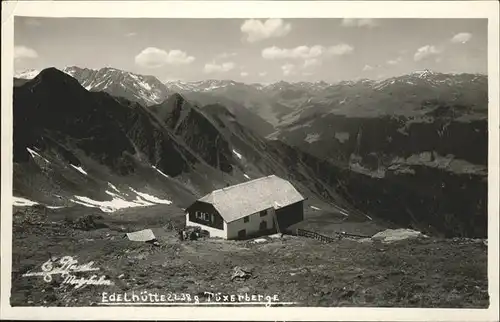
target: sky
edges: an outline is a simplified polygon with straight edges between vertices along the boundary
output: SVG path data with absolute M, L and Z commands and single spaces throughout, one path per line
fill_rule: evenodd
M 50 67 L 63 68 L 69 66 L 97 69 L 105 67 L 112 67 L 140 74 L 155 76 L 162 81 L 194 81 L 208 79 L 229 79 L 249 83 L 269 83 L 281 80 L 293 82 L 302 81 L 321 81 L 332 82 L 365 78 L 381 79 L 427 69 L 438 72 L 457 73 L 487 73 L 487 19 L 400 19 L 392 18 L 370 19 L 311 18 L 289 19 L 246 19 L 116 18 L 59 18 L 21 17 L 17 16 L 14 23 L 14 67 L 16 72 Z

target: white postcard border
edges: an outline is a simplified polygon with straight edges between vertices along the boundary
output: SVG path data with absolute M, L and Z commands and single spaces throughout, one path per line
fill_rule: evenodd
M 330 320 L 373 321 L 493 321 L 498 319 L 499 309 L 498 261 L 499 237 L 499 90 L 499 5 L 496 1 L 297 1 L 60 1 L 8 1 L 2 3 L 2 116 L 1 219 L 1 317 L 5 319 L 45 319 L 49 320 L 72 319 L 173 319 L 192 320 L 303 320 L 326 321 Z M 490 301 L 490 309 L 418 309 L 396 308 L 300 308 L 296 307 L 246 308 L 226 307 L 222 308 L 192 307 L 102 307 L 64 308 L 10 307 L 12 228 L 12 128 L 13 54 L 13 19 L 15 15 L 23 16 L 62 17 L 133 17 L 198 18 L 391 18 L 488 18 L 489 149 L 488 208 L 488 266 Z

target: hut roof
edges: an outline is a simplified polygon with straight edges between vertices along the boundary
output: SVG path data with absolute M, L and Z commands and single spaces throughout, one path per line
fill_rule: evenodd
M 214 206 L 226 222 L 231 222 L 252 214 L 271 208 L 278 209 L 304 200 L 304 198 L 293 186 L 290 182 L 274 175 L 269 176 L 256 179 L 214 191 L 199 199 L 199 201 L 211 204 Z

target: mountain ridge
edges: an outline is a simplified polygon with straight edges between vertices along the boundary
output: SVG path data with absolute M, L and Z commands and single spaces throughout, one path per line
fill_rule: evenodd
M 205 86 L 205 84 L 209 84 L 216 88 L 231 85 L 244 85 L 259 88 L 263 88 L 282 85 L 314 85 L 329 86 L 343 84 L 352 84 L 358 82 L 363 82 L 378 83 L 386 81 L 390 79 L 413 75 L 422 78 L 434 75 L 447 75 L 451 76 L 470 75 L 481 77 L 487 77 L 487 75 L 482 73 L 450 72 L 436 72 L 428 69 L 415 71 L 401 74 L 380 79 L 363 78 L 351 80 L 343 80 L 332 82 L 327 82 L 323 80 L 313 81 L 295 81 L 291 82 L 280 80 L 269 83 L 235 81 L 231 79 L 210 79 L 186 81 L 174 80 L 161 81 L 155 76 L 135 73 L 112 67 L 104 67 L 99 69 L 85 68 L 74 66 L 69 66 L 59 69 L 73 75 L 75 70 L 83 70 L 95 72 L 104 71 L 116 71 L 131 74 L 148 78 L 155 78 L 160 82 L 164 84 L 169 88 L 172 86 L 177 86 L 182 90 L 195 90 L 197 86 Z M 14 78 L 25 79 L 32 79 L 41 71 L 37 69 L 28 69 L 14 73 Z M 173 91 L 176 91 L 174 87 Z

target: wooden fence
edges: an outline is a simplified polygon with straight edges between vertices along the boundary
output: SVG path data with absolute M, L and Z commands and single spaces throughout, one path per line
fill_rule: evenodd
M 303 229 L 298 228 L 296 232 L 298 236 L 301 236 L 310 238 L 318 240 L 322 242 L 331 243 L 339 240 L 343 237 L 367 238 L 369 238 L 372 236 L 367 236 L 354 234 L 342 233 L 338 233 L 336 232 L 337 237 L 331 237 L 323 235 L 320 234 L 315 232 Z
M 336 238 L 325 236 L 315 232 L 302 229 L 297 229 L 297 235 L 315 239 L 320 241 L 329 243 L 337 241 L 340 238 L 338 237 Z

